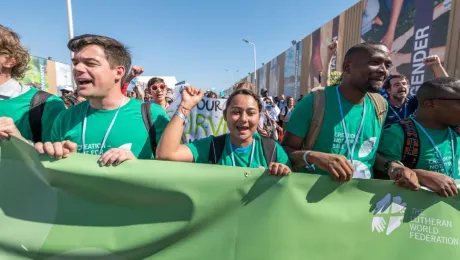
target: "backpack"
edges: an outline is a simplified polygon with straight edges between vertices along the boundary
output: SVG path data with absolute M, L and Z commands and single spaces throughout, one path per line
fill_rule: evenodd
M 316 141 L 322 126 L 324 115 L 326 108 L 326 95 L 324 87 L 317 87 L 312 90 L 311 94 L 312 94 L 314 99 L 313 104 L 313 110 L 312 119 L 309 131 L 303 141 L 301 150 L 312 150 Z M 388 109 L 387 104 L 385 100 L 380 94 L 376 93 L 366 93 L 369 97 L 374 105 L 375 111 L 379 121 L 380 125 L 383 126 L 387 109 Z
M 148 102 L 144 102 L 146 103 L 142 103 L 141 108 L 142 117 L 144 124 L 149 136 L 151 148 L 152 148 L 152 152 L 155 156 L 156 149 L 157 147 L 156 136 L 156 129 L 154 124 L 153 123 L 151 115 L 150 110 L 152 103 Z M 185 135 L 182 135 L 181 142 L 181 144 L 187 143 L 187 141 Z
M 402 129 L 404 134 L 404 144 L 402 152 L 402 158 L 401 162 L 403 163 L 405 167 L 412 169 L 416 169 L 416 166 L 418 162 L 420 153 L 420 143 L 419 134 L 416 127 L 415 123 L 410 119 L 399 120 L 398 122 Z M 460 125 L 455 127 L 450 128 L 460 136 Z
M 217 164 L 222 156 L 223 151 L 225 146 L 226 134 L 218 136 L 213 136 L 211 142 L 208 157 L 209 164 Z M 262 137 L 262 145 L 264 157 L 267 165 L 272 162 L 276 162 L 277 157 L 276 144 L 275 140 L 271 138 Z
M 45 106 L 48 99 L 53 94 L 43 91 L 39 90 L 32 98 L 29 107 L 29 123 L 32 134 L 32 141 L 35 143 L 42 141 L 42 118 L 44 111 Z

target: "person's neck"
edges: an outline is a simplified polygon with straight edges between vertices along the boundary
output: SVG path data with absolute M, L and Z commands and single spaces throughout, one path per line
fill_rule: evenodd
M 168 104 L 167 103 L 165 99 L 161 100 L 159 100 L 155 102 L 157 104 L 163 107 L 167 107 Z
M 105 110 L 110 110 L 117 109 L 120 105 L 120 104 L 124 97 L 124 95 L 120 92 L 116 93 L 108 93 L 110 94 L 104 97 L 92 98 L 89 99 L 89 102 L 92 108 L 96 109 Z
M 11 72 L 3 71 L 0 70 L 0 85 L 2 85 L 6 82 L 10 80 L 12 78 L 11 76 Z
M 230 140 L 232 145 L 236 147 L 241 148 L 246 147 L 252 144 L 253 142 L 253 138 L 252 136 L 245 140 L 242 140 L 235 137 L 230 134 Z
M 400 107 L 405 103 L 405 98 L 404 98 L 400 100 L 398 100 L 394 98 L 391 95 L 388 100 L 388 103 L 391 105 L 399 108 Z
M 365 93 L 361 91 L 357 88 L 349 84 L 343 84 L 338 87 L 339 89 L 340 94 L 348 101 L 353 104 L 359 104 L 363 103 L 366 93 Z
M 433 116 L 429 115 L 424 113 L 424 111 L 419 109 L 416 114 L 414 118 L 417 122 L 425 128 L 427 129 L 436 130 L 444 130 L 448 128 L 449 126 L 446 124 L 440 123 L 435 120 L 433 120 Z

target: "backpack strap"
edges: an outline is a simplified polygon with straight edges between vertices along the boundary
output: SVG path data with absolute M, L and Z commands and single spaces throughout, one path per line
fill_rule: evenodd
M 265 137 L 262 137 L 262 145 L 264 157 L 268 166 L 271 162 L 276 162 L 277 158 L 277 156 L 276 143 L 274 139 Z
M 452 126 L 451 129 L 460 136 L 460 125 L 456 126 Z
M 209 151 L 208 158 L 209 164 L 217 164 L 219 161 L 222 155 L 225 146 L 226 134 L 215 137 L 215 136 L 212 137 Z
M 29 124 L 31 129 L 32 135 L 32 140 L 34 143 L 42 141 L 42 118 L 44 111 L 45 106 L 48 99 L 53 94 L 43 91 L 39 90 L 33 97 L 30 104 L 29 111 Z
M 313 101 L 312 120 L 307 134 L 303 142 L 302 146 L 302 150 L 312 150 L 321 129 L 323 122 L 325 112 L 326 104 L 326 97 L 325 88 L 319 87 L 314 89 L 311 93 L 313 96 Z
M 420 141 L 418 132 L 415 125 L 412 120 L 408 119 L 398 121 L 403 130 L 404 134 L 404 144 L 402 154 L 402 163 L 407 167 L 411 169 L 415 169 L 419 159 L 420 145 Z
M 382 96 L 378 93 L 370 93 L 368 92 L 367 94 L 371 100 L 374 105 L 376 114 L 378 118 L 380 125 L 383 126 L 385 119 L 386 112 L 388 108 L 387 102 L 386 101 L 383 96 Z
M 146 102 L 141 104 L 141 111 L 144 124 L 149 136 L 152 151 L 153 155 L 155 155 L 157 146 L 156 137 L 156 129 L 153 123 L 150 110 L 151 106 L 151 102 Z

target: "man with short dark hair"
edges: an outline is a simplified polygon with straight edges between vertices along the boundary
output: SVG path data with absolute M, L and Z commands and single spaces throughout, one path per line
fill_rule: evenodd
M 388 160 L 402 163 L 407 167 L 414 169 L 420 182 L 424 185 L 443 196 L 455 196 L 458 192 L 455 180 L 460 182 L 458 145 L 460 141 L 459 133 L 450 126 L 460 125 L 460 80 L 448 77 L 444 77 L 426 81 L 420 87 L 417 93 L 418 105 L 416 116 L 407 120 L 403 120 L 387 129 L 383 133 L 378 152 Z
M 416 111 L 418 104 L 416 96 L 408 96 L 410 88 L 409 83 L 407 79 L 404 75 L 390 75 L 385 82 L 383 88 L 387 95 L 387 99 L 389 104 L 389 109 L 385 123 L 385 128 L 386 128 L 400 120 L 405 119 L 413 115 Z M 433 56 L 429 56 L 424 59 L 425 65 L 431 68 L 435 77 L 446 77 L 448 76 L 442 65 L 438 56 L 434 54 Z
M 389 49 L 380 43 L 366 42 L 354 46 L 346 53 L 342 67 L 343 79 L 340 85 L 319 89 L 323 94 L 325 107 L 321 125 L 315 125 L 313 111 L 315 107 L 315 100 L 319 95 L 310 94 L 301 100 L 294 109 L 287 125 L 283 143 L 290 157 L 293 166 L 308 172 L 320 174 L 329 174 L 337 181 L 348 181 L 352 178 L 373 178 L 373 166 L 376 159 L 377 149 L 382 130 L 381 119 L 385 112 L 387 104 L 383 98 L 378 93 L 388 75 L 388 68 L 392 65 Z M 397 177 L 401 180 L 404 176 L 405 187 L 417 189 L 412 173 L 401 167 L 402 175 Z M 316 131 L 317 135 L 314 140 L 308 140 L 310 131 Z M 307 142 L 313 142 L 312 147 L 304 148 Z M 385 111 L 377 104 L 383 104 Z
M 112 38 L 95 35 L 81 35 L 69 41 L 68 48 L 75 53 L 73 61 L 73 75 L 78 88 L 78 93 L 88 100 L 70 108 L 57 117 L 52 129 L 52 143 L 36 143 L 36 149 L 42 153 L 46 153 L 55 158 L 61 158 L 67 156 L 69 152 L 76 151 L 80 153 L 98 155 L 101 165 L 115 165 L 127 160 L 138 158 L 143 159 L 153 159 L 156 146 L 169 120 L 167 114 L 160 106 L 153 104 L 144 110 L 141 100 L 126 98 L 121 91 L 121 85 L 125 76 L 131 65 L 131 56 L 124 45 Z M 152 126 L 146 131 L 146 119 L 150 116 Z
M 14 136 L 25 141 L 37 142 L 50 140 L 50 134 L 53 123 L 58 114 L 66 109 L 65 105 L 61 99 L 48 93 L 20 83 L 19 80 L 23 78 L 28 68 L 29 57 L 29 53 L 22 45 L 19 37 L 15 32 L 8 28 L 0 25 L 0 138 L 7 138 Z

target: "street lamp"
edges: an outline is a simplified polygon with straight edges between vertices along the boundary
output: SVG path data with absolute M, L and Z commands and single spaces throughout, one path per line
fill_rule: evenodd
M 243 39 L 244 42 L 249 44 L 253 45 L 254 57 L 254 76 L 255 84 L 257 87 L 257 72 L 256 74 L 257 69 L 256 54 L 256 48 L 255 44 L 247 40 Z

